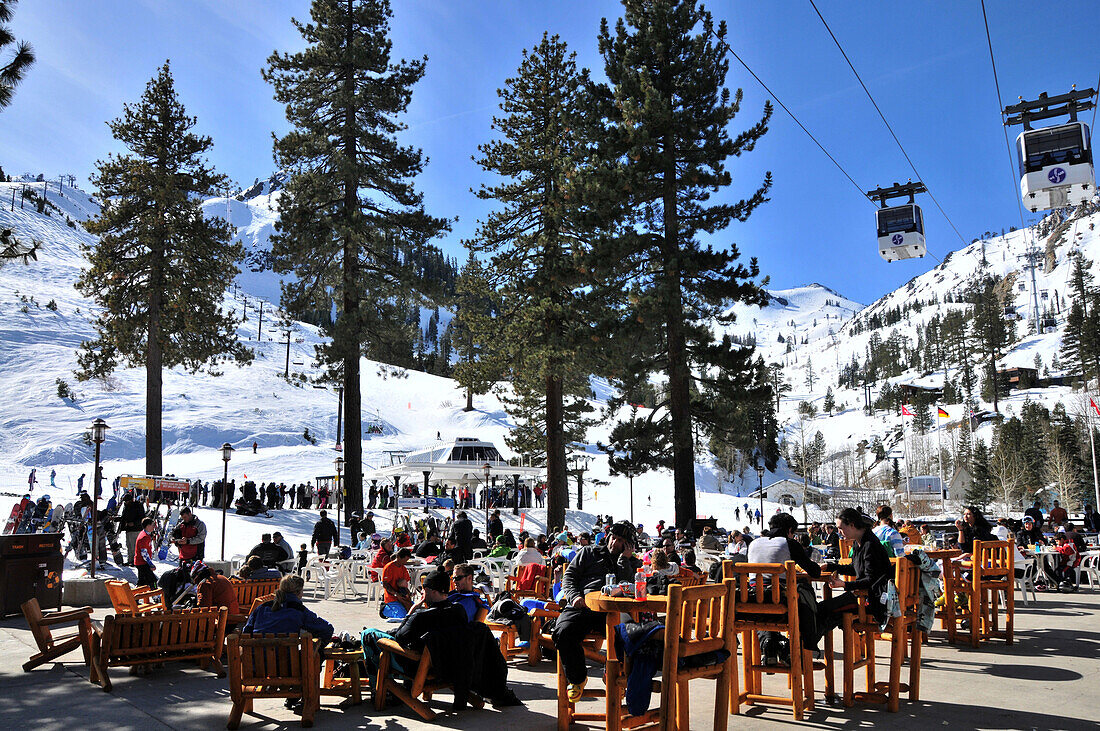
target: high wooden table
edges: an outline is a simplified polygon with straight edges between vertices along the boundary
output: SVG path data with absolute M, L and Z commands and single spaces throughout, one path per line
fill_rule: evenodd
M 622 613 L 636 618 L 642 612 L 667 613 L 667 595 L 648 595 L 643 601 L 629 597 L 612 597 L 597 591 L 584 595 L 585 605 L 589 610 L 606 613 L 606 622 L 605 711 L 600 719 L 586 716 L 585 720 L 603 720 L 607 731 L 620 731 L 622 727 L 621 700 L 625 685 L 625 678 L 623 674 L 623 660 L 618 655 L 615 648 L 615 640 Z M 630 727 L 659 720 L 660 706 L 656 709 L 652 709 L 644 716 L 631 719 Z
M 339 705 L 359 705 L 362 701 L 362 684 L 360 676 L 359 661 L 363 659 L 362 650 L 346 650 L 338 648 L 326 648 L 322 653 L 323 667 L 320 688 L 320 696 L 337 696 L 345 698 Z M 349 678 L 335 677 L 335 667 L 338 662 L 346 662 L 349 669 Z

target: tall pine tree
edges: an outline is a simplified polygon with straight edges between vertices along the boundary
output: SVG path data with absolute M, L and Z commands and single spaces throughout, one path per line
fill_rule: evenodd
M 480 166 L 504 179 L 498 185 L 481 187 L 477 196 L 497 203 L 499 208 L 484 218 L 477 237 L 467 244 L 472 250 L 492 255 L 491 271 L 501 298 L 501 311 L 492 324 L 497 336 L 491 338 L 503 361 L 510 364 L 516 396 L 504 402 L 521 432 L 508 440 L 513 449 L 523 444 L 527 453 L 545 453 L 547 473 L 547 525 L 564 525 L 567 496 L 566 450 L 569 442 L 584 440 L 589 393 L 588 375 L 596 370 L 591 323 L 595 320 L 587 267 L 591 236 L 586 217 L 583 168 L 589 151 L 584 134 L 588 127 L 583 95 L 586 78 L 576 69 L 574 57 L 557 36 L 545 36 L 532 51 L 525 51 L 518 71 L 498 92 L 502 114 L 493 119 L 499 139 L 480 146 Z M 532 437 L 544 440 L 537 449 Z
M 1003 316 L 1003 307 L 1001 295 L 1001 278 L 987 274 L 974 287 L 975 305 L 971 329 L 971 334 L 977 349 L 987 360 L 986 369 L 986 381 L 994 406 L 995 412 L 999 412 L 999 398 L 1002 387 L 998 376 L 997 365 L 1002 353 L 1011 341 L 1011 326 L 1007 324 Z
M 100 214 L 84 226 L 99 239 L 83 248 L 91 266 L 80 275 L 75 287 L 102 307 L 95 320 L 96 338 L 81 344 L 78 379 L 107 376 L 121 363 L 146 369 L 146 473 L 162 475 L 162 370 L 182 366 L 193 373 L 228 356 L 245 363 L 253 356 L 236 338 L 236 320 L 221 308 L 222 299 L 239 270 L 235 263 L 243 254 L 242 246 L 232 241 L 232 228 L 222 220 L 205 218 L 199 201 L 227 184 L 226 179 L 211 168 L 203 156 L 212 146 L 211 138 L 194 134 L 195 118 L 188 116 L 176 93 L 167 61 L 135 105 L 126 104 L 122 116 L 108 124 L 114 136 L 128 151 L 99 161 L 92 181 L 102 205 Z
M 492 347 L 494 314 L 498 309 L 499 296 L 489 280 L 484 265 L 471 253 L 459 276 L 454 301 L 454 315 L 447 330 L 452 352 L 457 357 L 452 376 L 465 391 L 466 397 L 465 411 L 474 411 L 473 395 L 486 393 L 503 376 L 497 349 Z
M 5 61 L 0 61 L 0 110 L 10 105 L 14 94 L 14 89 L 23 79 L 26 73 L 35 61 L 35 53 L 28 42 L 17 42 L 10 29 L 6 24 L 11 20 L 17 0 L 0 0 L 0 53 L 6 53 L 6 47 L 16 43 L 12 55 Z
M 1063 333 L 1061 355 L 1068 369 L 1073 373 L 1079 373 L 1087 381 L 1094 377 L 1100 378 L 1100 291 L 1094 285 L 1091 272 L 1092 262 L 1078 252 L 1074 258 L 1069 283 L 1071 302 Z
M 639 452 L 632 443 L 655 445 L 647 455 L 650 465 L 673 470 L 676 526 L 687 527 L 695 517 L 695 431 L 707 434 L 728 429 L 732 405 L 754 396 L 754 388 L 763 388 L 762 365 L 751 348 L 737 346 L 727 337 L 715 342 L 712 323 L 728 323 L 730 302 L 766 303 L 765 294 L 753 280 L 759 275 L 756 263 L 739 264 L 737 247 L 724 241 L 719 249 L 703 243 L 699 237 L 720 234 L 735 220 L 744 221 L 765 199 L 771 184 L 770 172 L 749 198 L 735 203 L 712 203 L 712 196 L 732 184 L 726 160 L 750 151 L 765 132 L 772 108 L 766 103 L 762 119 L 732 139 L 727 128 L 741 106 L 741 91 L 733 99 L 726 88 L 725 23 L 715 28 L 711 15 L 694 0 L 624 0 L 625 15 L 612 30 L 604 19 L 598 40 L 609 85 L 595 88 L 606 127 L 601 133 L 601 159 L 612 163 L 600 183 L 607 200 L 599 203 L 604 214 L 622 216 L 617 236 L 602 242 L 595 260 L 610 269 L 599 277 L 612 291 L 626 293 L 616 339 L 626 345 L 618 381 L 629 386 L 660 372 L 667 380 L 667 395 L 652 414 L 622 422 L 612 430 L 610 450 Z
M 360 360 L 362 353 L 387 363 L 391 354 L 407 359 L 407 299 L 414 290 L 428 287 L 418 264 L 431 238 L 448 227 L 447 221 L 428 216 L 412 181 L 426 164 L 421 150 L 399 145 L 396 135 L 405 128 L 399 119 L 410 103 L 413 85 L 424 75 L 425 60 L 392 62 L 389 22 L 392 13 L 389 0 L 313 0 L 310 23 L 293 21 L 307 48 L 294 54 L 275 52 L 269 59 L 263 77 L 274 86 L 276 100 L 284 104 L 292 130 L 274 143 L 277 164 L 292 173 L 279 202 L 280 221 L 272 241 L 272 256 L 276 271 L 296 275 L 283 289 L 283 304 L 291 313 L 337 309 L 336 323 L 326 333 L 333 339 L 320 355 L 342 375 L 345 389 L 347 515 L 362 509 L 362 470 Z

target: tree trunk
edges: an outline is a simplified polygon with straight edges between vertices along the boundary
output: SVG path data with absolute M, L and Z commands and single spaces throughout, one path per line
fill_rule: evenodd
M 346 492 L 345 515 L 363 512 L 362 434 L 361 423 L 359 291 L 359 250 L 352 234 L 347 233 L 343 243 L 343 288 L 344 310 L 341 314 L 345 325 L 337 329 L 344 339 L 343 356 L 345 395 L 344 407 L 345 411 L 344 422 L 345 433 L 344 448 L 345 463 L 344 488 Z M 345 158 L 352 168 L 357 157 L 356 134 L 353 128 L 354 118 L 353 88 L 355 83 L 354 69 L 350 64 L 345 68 L 344 87 L 347 105 L 345 109 L 343 142 Z M 358 179 L 349 174 L 344 180 L 344 215 L 347 222 L 353 220 L 353 212 L 358 209 Z M 345 38 L 345 52 L 350 54 L 355 38 L 352 5 L 349 0 Z
M 463 411 L 469 412 L 474 410 L 473 401 L 473 392 L 472 388 L 466 388 L 466 405 Z
M 667 343 L 669 387 L 669 410 L 672 432 L 675 519 L 676 527 L 686 530 L 690 528 L 696 515 L 696 501 L 694 475 L 694 454 L 690 402 L 690 375 L 683 324 L 682 299 L 678 239 L 679 224 L 676 203 L 676 175 L 671 142 L 666 142 L 665 192 L 663 198 L 663 244 L 665 303 L 665 323 Z
M 562 379 L 547 375 L 546 380 L 546 447 L 547 469 L 547 516 L 546 525 L 548 529 L 565 526 L 565 515 L 568 502 L 568 476 L 566 466 L 564 431 L 563 385 Z
M 154 251 L 154 263 L 150 278 L 151 290 L 149 309 L 149 323 L 146 350 L 146 374 L 147 378 L 146 411 L 146 475 L 162 475 L 162 402 L 163 398 L 162 377 L 162 349 L 160 341 L 160 315 L 162 306 L 163 276 L 157 255 Z

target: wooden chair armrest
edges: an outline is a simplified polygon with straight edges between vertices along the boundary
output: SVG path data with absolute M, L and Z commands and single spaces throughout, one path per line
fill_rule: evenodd
M 163 598 L 163 589 L 159 588 L 154 589 L 147 587 L 137 587 L 132 590 L 133 596 L 136 598 L 154 595 L 159 595 Z
M 402 646 L 395 640 L 383 637 L 380 637 L 375 640 L 376 646 L 382 650 L 393 653 L 414 661 L 419 661 L 421 658 L 421 653 L 413 650 L 408 649 Z
M 93 610 L 92 607 L 84 607 L 76 609 L 54 612 L 43 616 L 39 622 L 40 625 L 50 625 L 70 622 L 90 616 Z

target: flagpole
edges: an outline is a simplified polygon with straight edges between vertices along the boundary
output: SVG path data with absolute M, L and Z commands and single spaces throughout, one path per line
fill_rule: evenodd
M 944 485 L 943 455 L 942 452 L 942 428 L 940 412 L 942 410 L 937 402 L 937 462 L 939 470 L 941 502 L 941 513 L 945 511 L 945 505 L 943 497 Z

